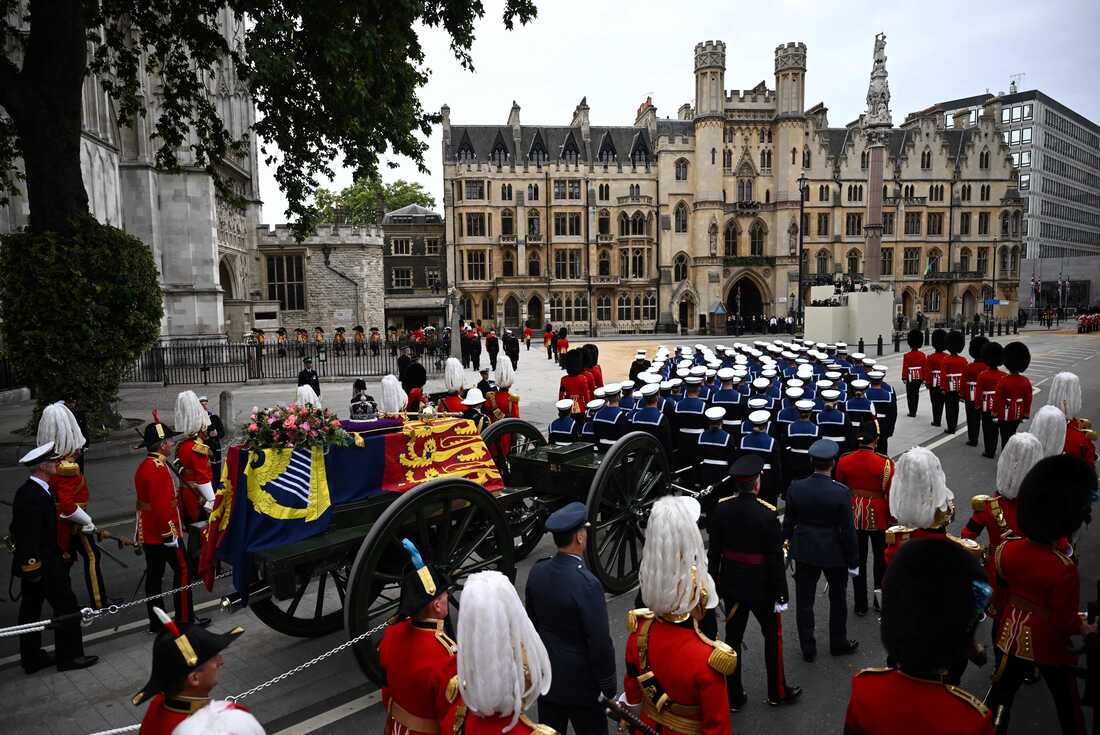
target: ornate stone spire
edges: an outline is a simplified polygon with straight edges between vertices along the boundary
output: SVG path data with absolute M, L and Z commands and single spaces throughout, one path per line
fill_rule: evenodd
M 885 51 L 886 37 L 883 32 L 875 36 L 874 61 L 867 97 L 867 111 L 864 118 L 865 127 L 892 126 L 891 112 L 889 108 L 890 96 L 888 81 L 888 74 L 885 67 L 886 57 Z

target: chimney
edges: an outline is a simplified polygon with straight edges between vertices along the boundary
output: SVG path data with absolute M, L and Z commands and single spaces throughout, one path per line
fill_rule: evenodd
M 589 106 L 587 104 L 585 95 L 576 107 L 573 114 L 573 118 L 569 127 L 579 127 L 581 130 L 581 137 L 586 142 L 590 142 Z
M 1014 80 L 1010 83 L 1009 90 L 1009 94 L 1016 94 L 1017 92 L 1017 84 L 1015 80 Z
M 376 224 L 380 226 L 382 225 L 387 209 L 381 188 L 376 194 Z
M 446 151 L 450 144 L 450 126 L 450 105 L 444 104 L 441 109 L 442 140 L 444 149 Z

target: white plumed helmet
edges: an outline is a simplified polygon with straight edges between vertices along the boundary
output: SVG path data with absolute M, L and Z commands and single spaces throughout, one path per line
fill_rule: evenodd
M 907 451 L 897 460 L 890 490 L 890 512 L 901 525 L 917 528 L 931 528 L 935 522 L 937 511 L 946 511 L 954 494 L 947 488 L 945 475 L 938 457 L 925 447 L 917 446 Z
M 38 424 L 36 442 L 39 447 L 52 441 L 54 446 L 54 452 L 60 455 L 69 455 L 85 446 L 86 440 L 73 413 L 62 401 L 45 406 Z
M 194 435 L 209 428 L 210 420 L 209 415 L 203 407 L 194 391 L 189 390 L 178 393 L 176 400 L 174 418 L 175 430 L 186 436 Z

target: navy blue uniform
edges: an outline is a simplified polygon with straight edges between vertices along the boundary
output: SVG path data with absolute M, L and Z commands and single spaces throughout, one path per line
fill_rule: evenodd
M 764 468 L 761 475 L 760 498 L 774 505 L 783 486 L 781 456 L 781 446 L 778 440 L 765 431 L 751 431 L 751 425 L 743 428 L 747 431 L 741 438 L 738 447 L 740 455 L 750 452 L 759 454 L 764 463 Z
M 539 698 L 539 722 L 565 733 L 570 720 L 578 733 L 605 732 L 607 720 L 597 702 L 600 692 L 611 699 L 617 690 L 615 649 L 609 632 L 608 614 L 602 585 L 577 556 L 560 552 L 553 557 L 536 562 L 529 574 L 525 594 L 528 615 L 546 647 L 551 662 L 552 680 L 549 692 Z
M 880 453 L 888 455 L 888 441 L 894 432 L 897 418 L 897 401 L 895 391 L 888 385 L 883 383 L 877 386 L 873 385 L 866 390 L 866 397 L 871 400 L 874 406 L 879 425 L 879 441 L 877 449 Z
M 630 431 L 644 431 L 652 435 L 663 447 L 667 455 L 671 456 L 673 444 L 670 420 L 660 408 L 647 406 L 637 409 L 631 418 Z
M 724 429 L 728 432 L 736 428 L 744 417 L 744 399 L 742 394 L 736 388 L 720 389 L 711 392 L 710 401 L 711 406 L 724 408 L 726 412 L 723 422 Z
M 697 466 L 697 481 L 704 486 L 717 484 L 728 476 L 730 464 L 734 456 L 735 445 L 730 434 L 721 429 L 707 428 L 698 438 L 698 446 L 697 451 L 700 462 Z
M 703 432 L 706 421 L 704 413 L 707 407 L 704 401 L 697 397 L 684 397 L 677 404 L 674 410 L 673 427 L 676 433 L 676 444 L 680 457 L 679 461 L 681 466 L 694 462 L 698 440 L 698 435 Z
M 845 413 L 848 419 L 850 431 L 848 443 L 841 447 L 842 453 L 846 449 L 852 449 L 858 446 L 858 433 L 863 422 L 874 419 L 876 415 L 875 405 L 865 396 L 863 397 L 852 397 L 845 401 Z
M 578 441 L 580 432 L 580 424 L 572 416 L 568 416 L 561 417 L 550 423 L 548 431 L 548 439 L 551 444 L 566 444 Z
M 785 483 L 789 486 L 791 482 L 804 478 L 811 474 L 812 468 L 808 453 L 809 447 L 821 437 L 819 427 L 812 421 L 799 418 L 788 426 L 786 437 L 784 441 L 784 451 L 783 474 Z
M 843 448 L 847 441 L 851 428 L 844 412 L 838 409 L 825 408 L 816 416 L 816 422 L 819 428 L 820 438 L 826 438 L 833 441 Z
M 597 411 L 592 420 L 594 435 L 597 441 L 597 447 L 601 452 L 605 451 L 627 432 L 628 416 L 626 412 L 618 406 L 605 405 Z

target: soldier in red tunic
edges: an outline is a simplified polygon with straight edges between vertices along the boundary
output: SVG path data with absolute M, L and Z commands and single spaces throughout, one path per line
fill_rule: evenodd
M 450 706 L 439 727 L 439 732 L 449 735 L 557 735 L 554 729 L 531 721 L 522 713 L 534 704 L 539 695 L 550 691 L 551 667 L 546 649 L 509 579 L 497 571 L 483 571 L 467 578 L 462 594 L 462 612 L 459 617 L 457 635 L 457 674 L 446 687 L 446 698 Z
M 568 329 L 563 326 L 558 331 L 558 338 L 555 346 L 557 358 L 555 359 L 560 363 L 563 356 L 569 349 L 569 343 L 567 338 L 568 334 Z
M 495 374 L 496 389 L 488 393 L 486 403 L 483 410 L 487 413 L 492 421 L 498 421 L 508 418 L 519 418 L 519 397 L 511 393 L 510 390 L 515 380 L 515 372 L 510 360 L 503 360 L 498 362 Z
M 947 425 L 944 433 L 953 434 L 957 428 L 959 412 L 959 403 L 964 393 L 964 374 L 968 365 L 966 358 L 959 354 L 965 349 L 965 336 L 960 330 L 952 330 L 947 336 L 947 348 L 949 354 L 942 359 L 940 370 L 940 387 L 943 393 L 945 413 Z
M 210 447 L 204 441 L 210 422 L 209 416 L 194 392 L 189 390 L 178 394 L 175 409 L 175 428 L 184 438 L 178 442 L 175 455 L 175 463 L 180 481 L 179 496 L 181 503 L 181 516 L 189 538 L 189 549 L 194 550 L 201 544 L 201 531 L 200 526 L 213 507 L 214 497 Z M 198 554 L 190 552 L 189 557 L 193 559 Z
M 892 460 L 876 451 L 878 436 L 878 421 L 865 421 L 860 428 L 859 449 L 842 456 L 837 463 L 835 480 L 849 487 L 851 494 L 853 514 L 859 547 L 859 572 L 853 585 L 855 615 L 862 616 L 867 613 L 867 552 L 870 544 L 872 554 L 875 610 L 879 609 L 880 593 L 885 567 L 885 530 L 894 524 L 890 511 L 890 490 L 894 469 Z
M 1048 396 L 1048 403 L 1061 409 L 1068 420 L 1063 453 L 1077 457 L 1095 466 L 1097 459 L 1097 453 L 1095 443 L 1097 436 L 1089 419 L 1079 417 L 1082 405 L 1080 380 L 1077 375 L 1071 372 L 1060 372 L 1052 380 Z
M 908 417 L 915 417 L 917 412 L 920 386 L 924 379 L 924 373 L 928 356 L 919 349 L 923 346 L 923 333 L 918 329 L 912 329 L 907 336 L 907 342 L 910 350 L 903 355 L 902 372 L 902 379 L 905 384 L 908 410 Z
M 162 578 L 167 565 L 173 572 L 173 588 L 179 588 L 191 583 L 192 570 L 182 547 L 182 525 L 179 510 L 179 501 L 167 457 L 174 450 L 177 431 L 161 423 L 154 411 L 153 421 L 145 427 L 142 443 L 135 448 L 145 448 L 149 453 L 139 466 L 134 478 L 137 501 L 137 517 L 135 542 L 142 545 L 146 562 L 145 592 L 148 597 L 159 597 L 162 590 Z M 195 620 L 192 597 L 189 590 L 183 589 L 174 595 L 174 604 L 177 618 L 182 622 L 188 623 Z M 154 603 L 148 602 L 149 631 L 155 632 L 161 628 L 154 610 Z M 209 618 L 198 621 L 205 624 L 209 622 Z
M 1021 342 L 1012 342 L 1004 347 L 1004 363 L 1010 374 L 1004 377 L 997 387 L 994 400 L 994 407 L 997 414 L 1002 449 L 1010 436 L 1015 433 L 1021 421 L 1030 417 L 1033 391 L 1031 381 L 1023 375 L 1030 363 L 1030 353 L 1026 345 Z
M 971 502 L 973 514 L 961 533 L 962 537 L 977 540 L 985 530 L 989 534 L 989 549 L 996 549 L 1008 536 L 1021 534 L 1017 518 L 1017 497 L 1022 480 L 1035 464 L 1043 458 L 1043 445 L 1033 434 L 1022 432 L 1012 436 L 1002 451 L 998 463 L 996 481 L 996 493 L 992 496 L 979 494 L 972 497 Z
M 977 391 L 978 376 L 989 367 L 981 359 L 985 345 L 990 341 L 984 336 L 972 337 L 969 348 L 969 353 L 972 359 L 964 371 L 962 381 L 963 385 L 962 396 L 965 403 L 965 413 L 967 424 L 967 445 L 972 446 L 977 446 L 981 428 L 980 417 L 980 397 Z
M 1077 654 L 1072 649 L 1072 637 L 1097 633 L 1095 624 L 1088 623 L 1080 611 L 1080 582 L 1076 560 L 1058 550 L 1060 540 L 1071 536 L 1091 517 L 1090 500 L 1097 491 L 1096 471 L 1082 460 L 1060 454 L 1037 463 L 1022 481 L 1019 496 L 1019 522 L 1024 538 L 1006 540 L 993 554 L 998 585 L 1006 589 L 1007 599 L 999 617 L 996 638 L 1000 657 L 987 703 L 994 711 L 999 733 L 1008 733 L 1010 712 L 1015 693 L 1033 668 L 1037 667 L 1053 697 L 1062 733 L 1083 735 L 1085 728 L 1076 679 Z
M 148 699 L 149 703 L 140 727 L 139 735 L 171 735 L 178 725 L 210 702 L 210 693 L 217 684 L 219 670 L 224 663 L 221 654 L 244 630 L 238 626 L 223 634 L 212 633 L 198 625 L 173 621 L 163 610 L 155 606 L 154 613 L 158 626 L 163 626 L 153 644 L 152 670 L 148 682 L 131 700 L 135 707 Z
M 597 345 L 589 343 L 583 346 L 583 348 L 589 357 L 588 361 L 590 364 L 589 368 L 594 380 L 594 388 L 603 387 L 605 383 L 601 367 L 599 364 L 599 350 Z
M 568 398 L 574 401 L 574 410 L 571 412 L 575 415 L 584 413 L 584 408 L 591 401 L 593 396 L 588 380 L 583 373 L 584 367 L 584 357 L 580 350 L 572 350 L 562 356 L 562 361 L 568 375 L 561 377 L 559 388 L 559 399 Z
M 983 457 L 994 459 L 998 433 L 996 405 L 996 390 L 1006 374 L 999 369 L 1003 359 L 1003 348 L 999 343 L 991 341 L 982 350 L 982 361 L 987 365 L 987 369 L 978 375 L 975 400 L 980 413 L 983 447 Z
M 990 591 L 979 563 L 954 544 L 938 539 L 915 540 L 900 551 L 885 577 L 881 626 L 882 639 L 894 668 L 861 669 L 854 677 L 844 725 L 844 735 L 993 735 L 992 712 L 975 695 L 944 681 L 950 668 L 971 646 L 975 628 L 982 615 Z
M 726 679 L 737 666 L 737 653 L 724 642 L 712 640 L 700 632 L 699 623 L 707 609 L 717 606 L 717 591 L 708 570 L 707 554 L 697 524 L 700 513 L 698 501 L 687 497 L 665 497 L 655 502 L 650 516 L 639 574 L 641 598 L 650 606 L 628 612 L 623 705 L 639 711 L 642 722 L 664 735 L 730 735 L 731 727 Z
M 437 410 L 442 413 L 448 413 L 461 414 L 465 409 L 462 403 L 462 391 L 464 387 L 464 374 L 462 364 L 457 358 L 451 357 L 445 362 L 444 377 L 444 387 L 448 394 L 437 403 Z
M 427 379 L 426 368 L 419 362 L 412 362 L 406 369 L 404 375 L 403 388 L 407 393 L 407 403 L 404 410 L 410 413 L 418 413 L 423 406 L 428 405 L 428 400 L 424 393 L 423 389 Z
M 941 384 L 942 363 L 946 355 L 945 351 L 947 336 L 946 329 L 935 329 L 931 335 L 931 344 L 934 351 L 927 359 L 923 375 L 924 382 L 929 392 L 932 409 L 932 426 L 940 427 L 944 405 L 944 396 Z
M 449 610 L 449 581 L 444 573 L 433 566 L 426 565 L 412 542 L 406 539 L 403 543 L 410 554 L 413 568 L 404 576 L 398 613 L 399 621 L 388 626 L 379 645 L 379 660 L 386 677 L 386 683 L 382 690 L 382 703 L 388 715 L 383 735 L 432 735 L 439 732 L 439 724 L 450 706 L 446 695 L 448 684 L 457 673 L 455 656 L 456 644 L 449 634 L 446 620 Z

